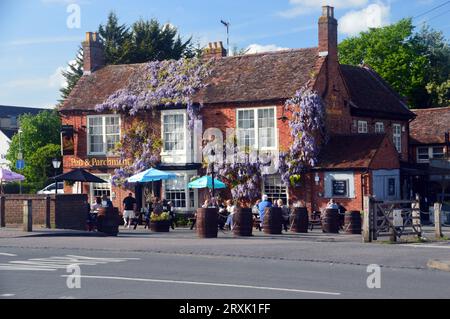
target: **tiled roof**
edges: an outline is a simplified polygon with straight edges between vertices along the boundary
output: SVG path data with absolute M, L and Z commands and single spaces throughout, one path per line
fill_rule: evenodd
M 361 169 L 368 168 L 378 149 L 385 138 L 385 134 L 359 134 L 355 135 L 337 135 L 331 136 L 319 155 L 319 162 L 316 168 L 323 169 Z
M 215 60 L 211 76 L 207 81 L 208 87 L 194 95 L 194 102 L 210 103 L 276 100 L 289 98 L 312 78 L 319 58 L 317 48 L 290 50 L 221 58 Z M 134 71 L 144 64 L 136 64 L 132 65 L 109 65 L 91 74 L 81 78 L 60 110 L 94 110 L 96 104 L 103 102 L 118 89 L 125 87 Z
M 367 67 L 363 67 L 346 65 L 341 65 L 341 70 L 345 81 L 349 90 L 353 109 L 356 111 L 365 112 L 377 112 L 381 116 L 384 114 L 389 115 L 389 114 L 411 118 L 415 115 L 408 109 L 408 107 L 398 94 L 374 71 Z
M 17 133 L 18 130 L 8 129 L 0 129 L 1 133 L 2 131 L 4 135 L 5 135 L 11 140 L 13 136 Z
M 26 107 L 10 106 L 0 105 L 0 117 L 7 117 L 14 116 L 16 117 L 23 114 L 37 114 L 46 109 L 30 107 Z
M 413 144 L 440 144 L 445 143 L 445 133 L 450 131 L 450 107 L 446 107 L 442 108 L 422 109 L 411 110 L 417 115 L 415 120 L 410 123 L 410 135 L 411 137 L 410 142 Z

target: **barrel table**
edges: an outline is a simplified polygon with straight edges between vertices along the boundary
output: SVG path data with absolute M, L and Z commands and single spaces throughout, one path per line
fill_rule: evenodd
M 237 208 L 237 212 L 233 215 L 233 234 L 237 236 L 252 236 L 253 222 L 253 216 L 252 209 L 250 208 Z
M 197 232 L 198 237 L 203 238 L 217 238 L 218 234 L 218 208 L 197 208 L 196 224 Z
M 263 228 L 264 233 L 269 234 L 282 234 L 282 228 L 283 222 L 282 211 L 280 207 L 271 207 L 265 209 L 263 224 L 262 226 Z
M 117 236 L 119 229 L 119 215 L 117 212 L 118 210 L 113 207 L 102 207 L 98 209 L 97 222 L 97 230 L 109 236 Z
M 325 233 L 339 233 L 339 213 L 338 209 L 326 209 L 322 217 L 322 231 Z
M 345 214 L 345 225 L 344 229 L 347 234 L 361 234 L 362 229 L 361 216 L 360 212 L 358 211 L 347 211 Z
M 291 211 L 290 222 L 291 227 L 290 228 L 291 231 L 297 233 L 307 233 L 308 231 L 309 220 L 307 208 L 305 207 L 296 207 Z

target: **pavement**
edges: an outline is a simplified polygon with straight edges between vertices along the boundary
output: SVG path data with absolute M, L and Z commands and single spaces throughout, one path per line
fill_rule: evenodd
M 199 239 L 192 230 L 182 228 L 166 233 L 154 233 L 141 229 L 135 231 L 121 228 L 118 237 L 106 237 L 97 233 L 57 230 L 35 229 L 34 233 L 25 233 L 17 229 L 0 229 L 0 298 L 101 298 L 210 299 L 243 298 L 247 299 L 280 298 L 450 298 L 450 272 L 438 270 L 431 261 L 445 261 L 450 259 L 450 241 L 401 244 L 388 244 L 382 241 L 363 245 L 360 235 L 336 235 L 324 234 L 319 230 L 304 234 L 285 233 L 281 235 L 267 235 L 254 230 L 254 237 L 235 237 L 230 233 L 219 232 L 219 237 L 214 239 Z M 81 288 L 73 289 L 67 287 L 69 273 L 67 265 L 79 264 L 81 271 Z M 372 289 L 367 284 L 371 272 L 379 266 L 381 287 Z M 432 234 L 431 227 L 426 233 Z

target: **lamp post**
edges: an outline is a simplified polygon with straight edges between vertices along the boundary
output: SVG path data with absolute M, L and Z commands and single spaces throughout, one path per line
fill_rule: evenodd
M 22 162 L 23 161 L 23 157 L 22 146 L 21 139 L 22 129 L 19 128 L 18 132 L 19 136 L 19 150 L 17 158 L 19 160 Z M 22 188 L 21 181 L 19 181 L 19 194 L 22 194 Z M 20 167 L 22 167 L 21 165 Z M 20 169 L 21 171 L 21 168 Z
M 215 189 L 214 172 L 214 168 L 215 154 L 216 156 L 214 148 L 212 148 L 210 153 L 211 157 L 211 166 L 212 184 L 212 198 L 214 202 L 215 194 Z
M 61 160 L 55 158 L 55 159 L 52 160 L 52 164 L 55 171 L 54 171 L 55 189 L 55 195 L 57 195 L 58 189 L 58 183 L 56 179 L 57 174 L 57 170 L 60 168 L 61 164 Z

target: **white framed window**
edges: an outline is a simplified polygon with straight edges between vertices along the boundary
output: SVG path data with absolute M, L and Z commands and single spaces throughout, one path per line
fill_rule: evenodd
M 177 114 L 164 114 L 162 119 L 163 123 L 163 130 L 164 152 L 183 152 L 185 149 L 185 131 L 186 127 L 185 122 L 185 114 L 179 113 Z
M 429 148 L 427 147 L 418 147 L 417 150 L 417 161 L 420 162 L 424 162 L 429 161 Z
M 273 106 L 269 108 L 237 109 L 237 142 L 239 148 L 251 147 L 256 149 L 269 150 L 273 150 L 277 148 L 276 119 L 276 110 Z
M 110 154 L 114 151 L 115 146 L 120 140 L 120 115 L 101 115 L 97 116 L 87 116 L 88 128 L 88 155 L 105 155 Z
M 196 190 L 190 189 L 187 187 L 189 180 L 197 174 L 194 172 L 173 172 L 177 174 L 177 179 L 168 180 L 164 181 L 163 185 L 164 189 L 164 198 L 169 201 L 172 201 L 174 209 L 185 211 L 195 209 L 197 205 L 195 204 L 198 202 L 197 198 L 197 194 Z
M 273 203 L 278 199 L 282 199 L 284 204 L 288 204 L 288 190 L 286 186 L 282 183 L 281 178 L 279 175 L 266 175 L 264 177 L 263 190 L 263 194 L 266 194 Z
M 402 136 L 402 132 L 401 125 L 399 124 L 393 124 L 393 142 L 398 152 L 401 153 L 402 149 L 402 142 L 401 140 Z
M 91 183 L 90 186 L 90 194 L 91 202 L 95 202 L 96 197 L 102 197 L 103 195 L 107 195 L 109 199 L 110 197 L 111 199 L 111 192 L 112 194 L 111 187 L 111 175 L 107 174 L 93 174 L 96 176 L 108 182 L 106 183 L 98 183 L 100 184 L 95 183 Z
M 445 155 L 444 151 L 444 147 L 442 146 L 438 146 L 440 147 L 432 147 L 432 158 L 437 159 L 443 159 Z
M 384 123 L 382 122 L 376 122 L 375 125 L 375 133 L 379 133 L 377 134 L 383 133 L 385 132 L 384 125 Z
M 368 125 L 367 121 L 359 121 L 357 122 L 358 128 L 358 133 L 359 133 L 363 134 L 368 133 Z

